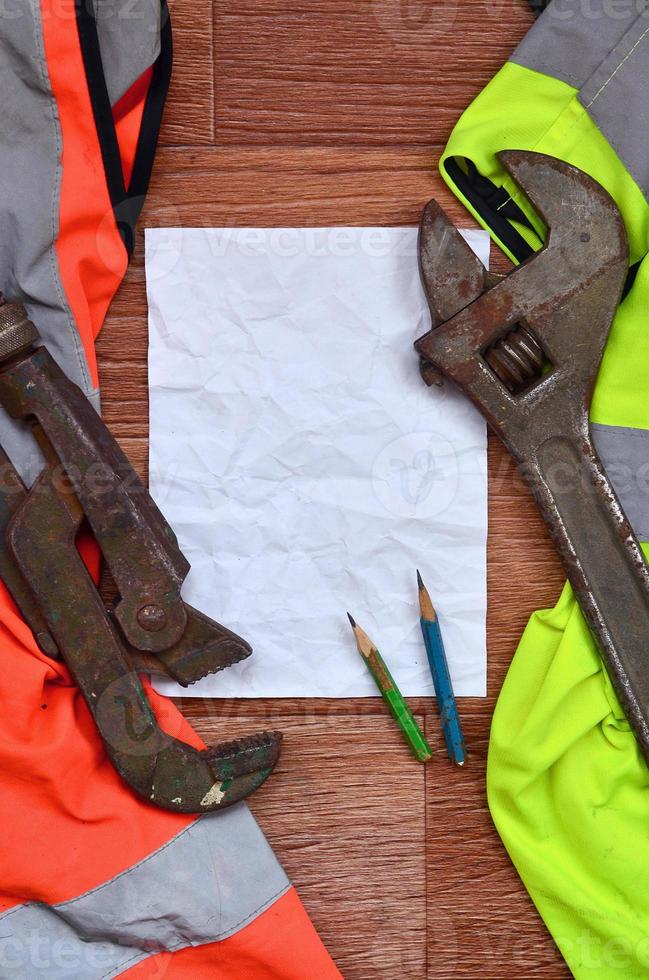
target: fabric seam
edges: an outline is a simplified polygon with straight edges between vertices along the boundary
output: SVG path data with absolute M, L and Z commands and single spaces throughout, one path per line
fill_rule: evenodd
M 577 92 L 554 119 L 551 125 L 546 128 L 536 141 L 531 149 L 535 151 L 557 124 L 563 115 L 575 105 L 581 108 L 586 115 L 574 120 L 562 135 L 563 139 L 567 138 L 573 131 L 583 126 L 585 117 L 593 124 L 616 156 L 621 166 L 625 169 L 644 198 L 649 202 L 649 192 L 644 189 L 635 174 L 631 172 L 619 152 L 617 148 L 601 128 L 595 118 L 588 111 L 588 107 L 578 98 L 581 93 Z M 516 204 L 524 198 L 524 194 L 507 175 L 502 185 Z M 515 194 L 511 194 L 511 187 L 515 187 Z
M 159 848 L 152 852 L 135 864 L 125 869 L 107 881 L 72 898 L 51 906 L 41 902 L 31 903 L 22 903 L 4 913 L 0 914 L 0 921 L 8 918 L 15 912 L 31 904 L 42 905 L 54 909 L 63 909 L 76 902 L 96 894 L 119 880 L 123 877 L 144 866 L 155 857 L 163 852 L 175 842 L 188 832 L 201 820 L 205 819 L 206 815 L 202 815 L 182 829 Z
M 556 73 L 556 66 L 551 65 L 546 61 L 542 62 L 538 62 L 532 67 L 522 59 L 520 61 L 516 60 L 516 52 L 508 59 L 510 63 L 514 64 L 529 71 L 534 71 L 547 77 L 558 81 L 562 81 L 578 92 L 583 86 L 581 81 L 571 72 L 567 70 L 563 71 L 561 77 L 558 77 Z
M 638 427 L 631 427 L 599 422 L 591 422 L 591 428 L 595 428 L 601 430 L 622 430 L 629 435 L 630 438 L 647 440 L 649 437 L 649 430 Z
M 595 102 L 600 96 L 612 80 L 626 63 L 634 54 L 642 42 L 649 32 L 649 26 L 641 35 L 630 50 L 599 89 L 592 99 L 585 107 L 587 109 L 591 108 Z
M 109 880 L 70 899 L 50 906 L 40 902 L 28 903 L 22 903 L 0 915 L 0 921 L 9 918 L 14 912 L 26 907 L 30 904 L 41 905 L 54 909 L 61 910 L 81 900 L 91 896 L 97 894 L 107 887 L 112 885 L 123 877 L 143 867 L 150 861 L 166 850 L 183 836 L 188 833 L 199 823 L 209 819 L 210 814 L 202 814 L 182 829 L 159 848 L 152 852 L 142 859 L 116 875 Z

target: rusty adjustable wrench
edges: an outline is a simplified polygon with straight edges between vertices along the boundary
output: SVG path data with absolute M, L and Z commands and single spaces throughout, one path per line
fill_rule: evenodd
M 433 328 L 416 342 L 425 380 L 430 382 L 445 374 L 471 398 L 522 468 L 562 559 L 570 581 L 645 757 L 649 762 L 649 572 L 638 543 L 595 450 L 590 433 L 588 409 L 605 342 L 628 275 L 628 244 L 622 218 L 613 200 L 599 184 L 576 168 L 544 155 L 523 151 L 501 152 L 500 160 L 550 228 L 544 249 L 506 277 L 491 277 L 437 204 L 430 201 L 422 217 L 419 249 L 421 274 L 433 318 Z

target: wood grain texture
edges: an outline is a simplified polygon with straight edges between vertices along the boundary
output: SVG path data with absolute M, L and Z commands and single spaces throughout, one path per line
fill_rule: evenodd
M 297 886 L 312 917 L 347 980 L 427 980 L 431 978 L 558 978 L 570 976 L 508 859 L 491 822 L 486 802 L 485 771 L 490 721 L 498 691 L 530 612 L 555 602 L 563 582 L 561 568 L 529 494 L 500 443 L 489 438 L 488 698 L 460 701 L 471 759 L 464 772 L 449 767 L 433 706 L 420 698 L 411 703 L 438 753 L 425 769 L 411 761 L 380 700 L 182 701 L 179 705 L 207 742 L 268 726 L 285 731 L 285 748 L 278 774 L 252 800 L 253 810 Z M 522 0 L 241 0 L 172 0 L 176 55 L 175 73 L 156 168 L 141 226 L 414 224 L 429 197 L 440 196 L 454 220 L 471 223 L 437 176 L 435 160 L 461 110 L 498 69 L 532 21 Z M 141 230 L 132 264 L 98 344 L 105 417 L 142 476 L 146 475 L 148 426 L 146 303 Z
M 160 142 L 171 145 L 187 145 L 212 144 L 214 137 L 214 82 L 212 0 L 167 0 L 173 28 L 174 58 L 174 67 L 168 100 L 166 119 Z
M 502 64 L 530 24 L 532 15 L 521 5 L 483 0 L 309 0 L 297 4 L 292 0 L 242 0 L 214 5 L 217 71 L 216 132 L 220 143 L 386 145 L 427 144 L 447 136 L 461 111 Z M 510 23 L 502 24 L 510 13 Z
M 413 980 L 426 976 L 425 779 L 425 767 L 412 763 L 406 746 L 394 736 L 393 724 L 384 711 L 340 715 L 334 708 L 323 712 L 304 702 L 265 711 L 260 704 L 252 714 L 236 706 L 236 716 L 211 722 L 221 733 L 246 734 L 261 725 L 281 728 L 286 738 L 281 762 L 267 790 L 251 800 L 251 807 L 297 887 L 322 938 L 346 977 L 401 977 Z M 205 707 L 184 709 L 197 728 L 206 726 Z M 395 771 L 400 772 L 398 804 L 393 790 Z M 341 946 L 341 931 L 346 937 Z

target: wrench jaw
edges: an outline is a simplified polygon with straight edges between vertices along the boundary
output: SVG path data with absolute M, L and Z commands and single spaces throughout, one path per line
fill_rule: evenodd
M 546 249 L 562 248 L 573 282 L 594 274 L 598 275 L 605 266 L 618 263 L 622 259 L 628 264 L 628 240 L 624 224 L 616 203 L 603 186 L 576 167 L 544 154 L 527 151 L 506 150 L 499 153 L 498 158 L 542 218 L 547 230 Z M 534 255 L 525 264 L 536 260 Z
M 420 224 L 418 244 L 420 273 L 430 309 L 434 328 L 448 320 L 479 297 L 486 289 L 487 270 L 437 202 L 432 199 L 425 207 Z
M 431 313 L 433 330 L 453 316 L 476 299 L 486 290 L 488 272 L 436 200 L 431 200 L 425 207 L 419 229 L 418 248 L 420 275 Z M 420 369 L 423 380 L 429 386 L 443 384 L 443 372 L 435 365 L 434 360 L 421 356 Z
M 550 395 L 565 403 L 563 417 L 581 415 L 587 407 L 614 312 L 620 299 L 628 269 L 628 245 L 623 223 L 615 203 L 601 186 L 577 169 L 545 155 L 520 151 L 505 151 L 499 158 L 551 228 L 544 249 L 491 287 L 487 273 L 436 202 L 425 209 L 420 231 L 420 261 L 423 281 L 433 316 L 433 328 L 414 345 L 426 367 L 452 379 L 479 407 L 512 450 L 510 419 L 528 415 L 540 399 Z M 456 263 L 449 273 L 447 262 Z

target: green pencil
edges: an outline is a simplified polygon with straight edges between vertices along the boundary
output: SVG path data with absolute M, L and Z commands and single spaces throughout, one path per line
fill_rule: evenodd
M 352 616 L 348 613 L 348 617 L 353 629 L 358 649 L 373 677 L 391 713 L 416 759 L 423 763 L 430 760 L 433 753 L 411 710 L 403 697 L 378 650 L 367 635 L 356 623 Z

